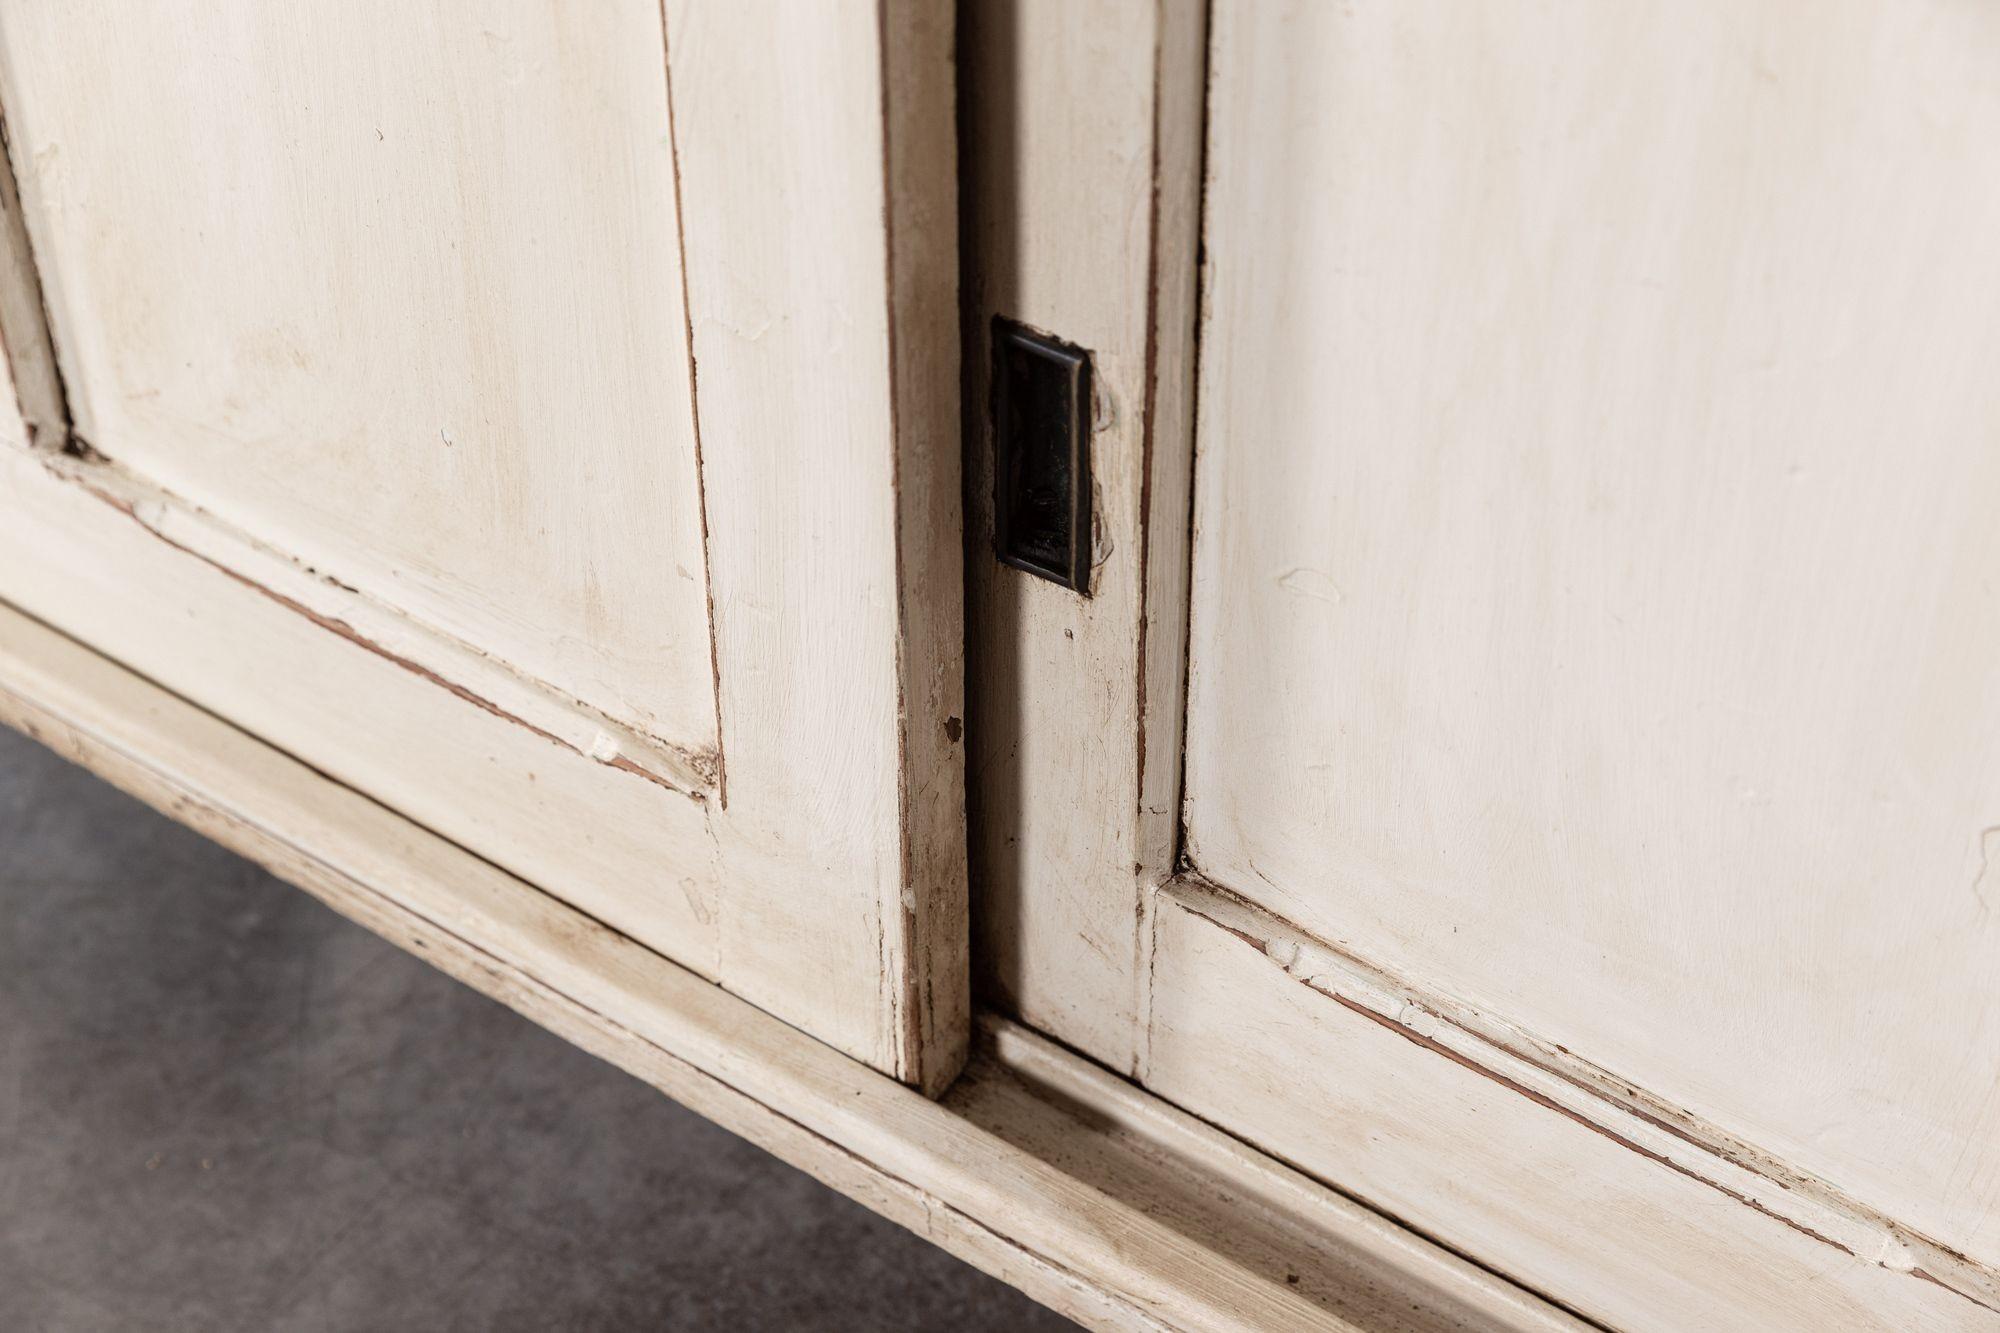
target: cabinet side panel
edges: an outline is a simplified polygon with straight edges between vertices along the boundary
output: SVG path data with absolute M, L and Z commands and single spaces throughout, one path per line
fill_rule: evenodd
M 905 1010 L 899 1029 L 903 1066 L 928 1093 L 940 1092 L 964 1063 L 971 1031 L 964 755 L 964 621 L 960 445 L 957 163 L 953 14 L 940 0 L 882 0 L 892 398 L 897 508 L 899 726 Z

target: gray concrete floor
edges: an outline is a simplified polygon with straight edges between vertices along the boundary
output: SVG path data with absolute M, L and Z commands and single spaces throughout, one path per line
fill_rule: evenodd
M 1031 1302 L 353 925 L 311 899 L 0 728 L 0 1330 L 929 1329 L 1019 1331 L 1069 1327 Z

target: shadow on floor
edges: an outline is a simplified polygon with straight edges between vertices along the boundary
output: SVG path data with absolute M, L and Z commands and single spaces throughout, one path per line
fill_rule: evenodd
M 0 1330 L 929 1329 L 1022 1333 L 1070 1326 L 1021 1296 L 340 918 L 326 907 L 0 728 Z

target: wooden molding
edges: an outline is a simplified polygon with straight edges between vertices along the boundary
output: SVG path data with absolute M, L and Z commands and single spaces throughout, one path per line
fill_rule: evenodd
M 1155 921 L 1156 996 L 1147 1087 L 1442 1240 L 1486 1260 L 1587 1317 L 1618 1328 L 2000 1328 L 2000 1285 L 1980 1266 L 1796 1172 L 1783 1172 L 1652 1106 L 1627 1085 L 1611 1092 L 1606 1076 L 1475 1011 L 1390 976 L 1198 876 L 1186 875 L 1162 889 Z
M 1086 1326 L 1113 1329 L 1576 1329 L 1575 1321 L 1547 1303 L 1010 1023 L 987 1019 L 969 1072 L 939 1102 L 828 1047 L 516 878 L 17 611 L 0 604 L 0 719 L 142 800 L 269 869 L 377 933 Z

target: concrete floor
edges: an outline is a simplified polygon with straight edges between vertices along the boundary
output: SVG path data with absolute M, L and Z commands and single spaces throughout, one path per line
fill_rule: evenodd
M 1038 1306 L 335 915 L 316 902 L 0 728 L 0 1330 L 935 1329 L 1021 1333 L 1069 1326 Z

